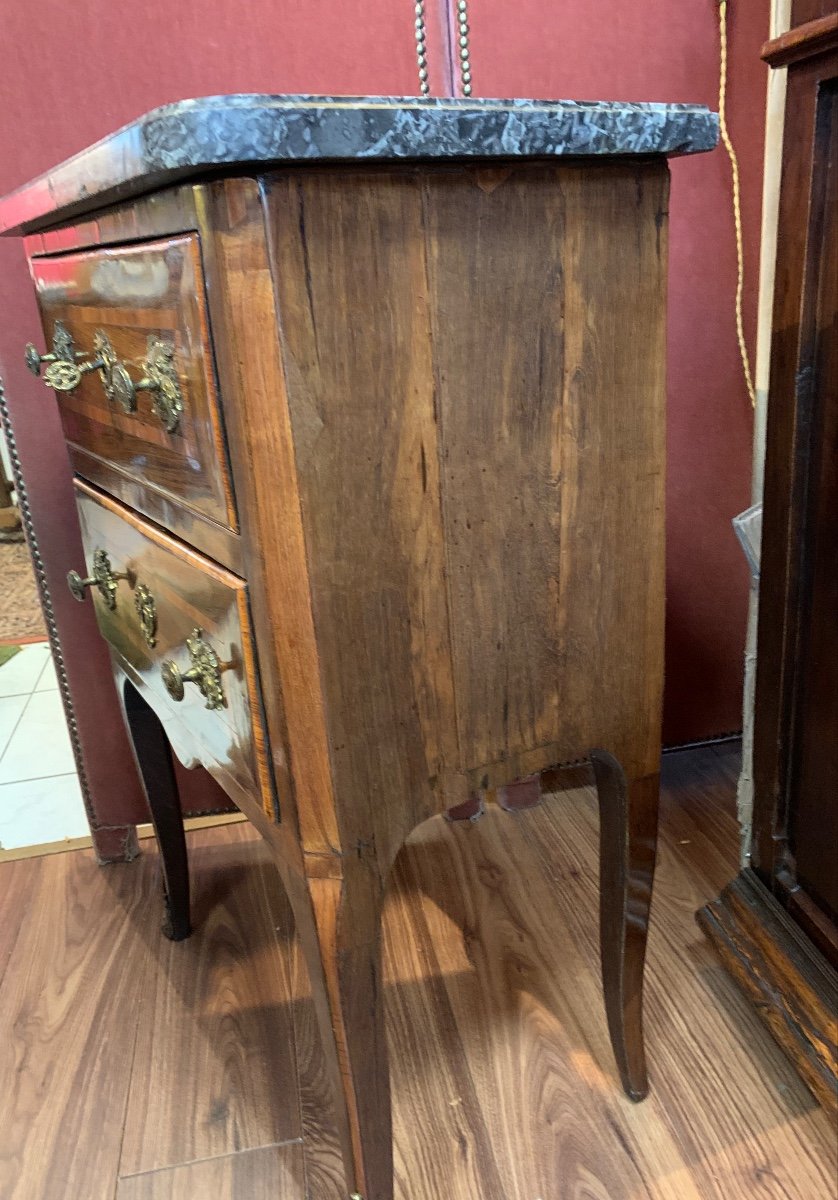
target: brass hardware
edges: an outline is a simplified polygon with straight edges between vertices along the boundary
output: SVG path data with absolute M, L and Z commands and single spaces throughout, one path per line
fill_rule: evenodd
M 138 614 L 144 639 L 149 648 L 153 648 L 156 643 L 157 617 L 155 600 L 151 592 L 145 584 L 138 582 L 135 593 L 135 607 Z
M 467 0 L 457 0 L 458 45 L 462 90 L 465 97 L 469 97 L 472 92 L 472 81 L 469 42 L 469 29 L 467 5 Z
M 457 24 L 457 50 L 460 61 L 460 75 L 463 95 L 468 98 L 472 93 L 472 75 L 469 42 L 468 0 L 457 0 L 456 8 Z M 430 90 L 426 39 L 427 33 L 425 7 L 425 0 L 416 0 L 414 7 L 415 20 L 414 24 L 418 73 L 421 96 L 428 97 Z
M 77 601 L 84 601 L 87 587 L 96 586 L 107 607 L 113 611 L 116 607 L 116 597 L 118 582 L 130 578 L 126 572 L 114 574 L 107 551 L 97 548 L 94 552 L 93 571 L 91 576 L 83 578 L 74 570 L 69 572 L 67 576 L 68 587 Z
M 99 371 L 104 391 L 109 401 L 118 403 L 125 413 L 135 412 L 137 405 L 134 387 L 127 370 L 118 358 L 109 337 L 101 330 L 97 330 L 94 335 L 94 353 L 101 363 Z
M 83 376 L 93 370 L 102 369 L 105 361 L 100 357 L 87 361 L 78 362 L 89 358 L 86 352 L 76 350 L 72 336 L 62 321 L 55 321 L 52 352 L 41 355 L 32 343 L 27 344 L 25 351 L 25 361 L 28 368 L 36 375 L 40 375 L 42 365 L 47 364 L 44 374 L 44 384 L 58 392 L 71 392 L 77 387 Z
M 72 336 L 62 321 L 55 321 L 52 353 L 41 355 L 33 344 L 27 344 L 25 352 L 26 365 L 35 375 L 40 375 L 42 365 L 47 364 L 44 374 L 44 383 L 56 391 L 67 393 L 76 389 L 84 375 L 95 370 L 99 372 L 108 401 L 117 403 L 124 412 L 131 413 L 137 410 L 137 392 L 150 391 L 155 412 L 169 434 L 177 430 L 183 409 L 183 398 L 174 361 L 174 346 L 172 342 L 154 335 L 148 337 L 146 355 L 142 365 L 143 375 L 135 384 L 124 364 L 120 361 L 108 336 L 101 329 L 95 332 L 92 358 L 85 352 L 76 350 Z
M 428 64 L 426 42 L 426 28 L 424 6 L 424 0 L 417 0 L 415 7 L 415 31 L 417 63 L 420 85 L 420 91 L 423 96 L 428 96 L 430 91 L 428 75 Z
M 143 377 L 136 382 L 132 380 L 126 367 L 117 357 L 107 336 L 101 330 L 96 332 L 94 345 L 100 362 L 103 387 L 109 400 L 118 403 L 124 412 L 131 413 L 137 410 L 137 392 L 150 391 L 155 412 L 162 422 L 167 432 L 174 433 L 178 426 L 183 407 L 183 399 L 174 362 L 174 343 L 151 334 L 148 338 L 146 356 L 143 362 Z
M 152 335 L 148 339 L 147 354 L 144 364 L 145 376 L 135 386 L 137 390 L 148 390 L 152 392 L 152 404 L 167 432 L 174 433 L 177 429 L 183 408 L 183 399 L 174 362 L 174 344 Z
M 213 648 L 203 637 L 203 631 L 199 628 L 194 628 L 190 637 L 185 640 L 192 666 L 183 673 L 173 660 L 167 660 L 162 663 L 161 670 L 163 681 L 167 691 L 173 700 L 180 701 L 184 698 L 184 684 L 188 682 L 195 683 L 206 700 L 206 708 L 212 710 L 220 709 L 226 705 L 221 685 L 221 673 L 231 664 L 222 664 Z

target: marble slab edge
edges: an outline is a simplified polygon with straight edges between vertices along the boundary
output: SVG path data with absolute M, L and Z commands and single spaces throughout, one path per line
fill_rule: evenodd
M 237 168 L 248 170 L 273 164 L 367 161 L 501 160 L 558 157 L 673 156 L 710 151 L 718 141 L 718 116 L 701 105 L 560 101 L 305 97 L 235 95 L 183 101 L 156 109 L 0 200 L 0 234 L 32 233 L 112 203 L 190 178 Z

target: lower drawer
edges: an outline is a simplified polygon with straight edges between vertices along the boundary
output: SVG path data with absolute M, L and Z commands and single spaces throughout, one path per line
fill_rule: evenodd
M 91 593 L 100 630 L 111 647 L 118 667 L 137 685 L 166 725 L 175 751 L 189 764 L 199 760 L 218 780 L 235 802 L 243 795 L 258 799 L 270 817 L 278 816 L 244 581 L 166 534 L 117 503 L 77 481 L 77 499 L 86 558 L 84 577 L 70 577 L 79 598 Z

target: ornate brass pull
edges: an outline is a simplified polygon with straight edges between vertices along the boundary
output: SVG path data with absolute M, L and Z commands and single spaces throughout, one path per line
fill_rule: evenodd
M 157 620 L 156 605 L 153 595 L 147 586 L 142 583 L 138 583 L 135 592 L 135 607 L 138 614 L 144 639 L 149 648 L 153 648 L 156 643 Z
M 95 344 L 98 354 L 104 365 L 102 372 L 103 384 L 108 399 L 117 402 L 126 413 L 137 409 L 137 391 L 147 391 L 151 393 L 153 407 L 168 433 L 174 433 L 177 429 L 183 408 L 183 399 L 174 362 L 174 344 L 151 334 L 148 339 L 146 356 L 143 363 L 143 376 L 134 383 L 124 364 L 118 360 L 108 339 L 102 331 L 97 331 Z
M 221 684 L 221 674 L 230 664 L 221 663 L 214 649 L 203 637 L 203 631 L 199 628 L 194 628 L 190 637 L 185 640 L 192 666 L 183 673 L 173 660 L 165 660 L 161 667 L 162 678 L 167 691 L 171 698 L 176 701 L 182 701 L 185 692 L 184 683 L 196 683 L 206 702 L 205 708 L 212 710 L 220 709 L 226 705 Z
M 25 361 L 28 368 L 36 375 L 40 376 L 42 364 L 47 364 L 44 374 L 44 383 L 53 390 L 64 393 L 73 391 L 78 385 L 85 374 L 97 369 L 102 370 L 105 366 L 105 360 L 100 356 L 89 360 L 86 352 L 76 350 L 74 341 L 69 331 L 61 321 L 55 321 L 52 353 L 40 354 L 32 343 L 27 344 L 25 351 Z
M 137 382 L 133 381 L 123 362 L 119 360 L 108 336 L 100 329 L 94 335 L 93 358 L 83 351 L 76 350 L 72 336 L 62 321 L 55 321 L 52 352 L 41 355 L 33 344 L 28 344 L 25 353 L 26 364 L 34 374 L 40 375 L 42 365 L 46 364 L 44 383 L 58 392 L 72 392 L 85 375 L 95 370 L 99 371 L 105 393 L 109 400 L 116 403 L 128 414 L 137 410 L 137 392 L 146 391 L 151 393 L 153 408 L 168 433 L 177 431 L 183 409 L 183 397 L 174 361 L 174 343 L 152 334 L 148 337 L 146 355 L 142 365 L 143 375 Z
M 116 607 L 116 598 L 118 582 L 130 578 L 126 572 L 118 573 L 113 572 L 108 554 L 105 550 L 98 548 L 94 551 L 93 571 L 90 577 L 82 578 L 77 571 L 70 571 L 67 577 L 68 587 L 77 601 L 84 601 L 87 587 L 95 586 L 99 591 L 107 607 L 113 611 Z

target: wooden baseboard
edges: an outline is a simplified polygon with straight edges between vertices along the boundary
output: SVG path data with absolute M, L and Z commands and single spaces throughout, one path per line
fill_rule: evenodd
M 80 849 L 90 849 L 94 845 L 89 834 L 77 838 L 4 850 L 0 848 L 0 863 L 22 859 L 38 857 Z M 244 815 L 238 812 L 231 812 L 184 819 L 184 826 L 187 833 L 194 830 L 240 822 L 245 820 Z M 150 823 L 136 826 L 136 832 L 138 839 L 154 837 L 153 827 Z
M 703 907 L 696 915 L 699 926 L 714 946 L 727 970 L 742 988 L 771 1033 L 793 1062 L 817 1100 L 831 1113 L 838 1113 L 838 1045 L 835 1040 L 838 1023 L 838 974 L 803 935 L 754 872 L 746 869 L 724 889 L 719 898 Z

